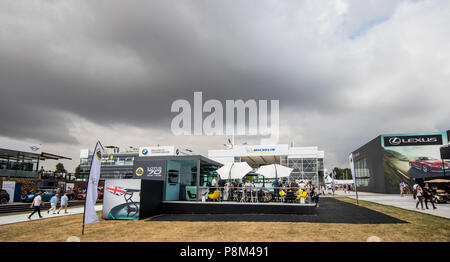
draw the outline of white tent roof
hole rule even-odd
[[[246,163],[248,162],[239,162],[235,163],[227,163],[222,167],[217,170],[222,179],[230,179],[228,178],[235,179],[242,179],[242,177],[246,175],[248,172],[252,171],[252,168]]]
[[[257,172],[267,178],[284,177],[288,177],[293,170],[293,168],[289,168],[278,164],[273,164],[269,165],[265,165],[260,167],[257,171]]]

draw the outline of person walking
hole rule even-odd
[[[68,212],[67,213],[68,202],[68,198],[66,193],[63,193],[65,194],[61,197],[60,206],[60,207],[57,213],[58,215],[63,208],[64,208],[66,215]]]
[[[418,184],[416,180],[415,183],[413,186],[413,199],[416,199],[417,197],[417,189],[419,185]]]
[[[405,187],[404,185],[404,193],[407,195],[405,196],[409,196],[411,192],[410,191],[410,185],[408,183],[404,183]]]
[[[50,211],[52,211],[52,214],[55,214],[57,206],[57,204],[58,200],[56,195],[55,195],[51,197],[50,201],[51,207],[47,212],[49,215]]]
[[[420,209],[418,208],[419,202],[421,205],[421,209],[424,210],[423,205],[423,189],[419,186],[421,185],[417,185],[416,190],[417,192],[416,199],[417,197],[416,202],[416,209]]]
[[[34,208],[33,212],[28,216],[28,219],[31,220],[31,218],[37,211],[40,219],[41,218],[42,218],[40,211],[40,207],[42,203],[43,205],[42,196],[41,198],[42,193],[40,191],[37,196],[36,195],[32,201],[32,205],[31,203],[30,208]]]
[[[428,183],[426,183],[423,189],[425,204],[426,209],[429,209],[428,206],[427,202],[429,201],[432,204],[433,208],[433,209],[437,209],[435,205],[434,206],[433,195],[432,189],[429,187]]]

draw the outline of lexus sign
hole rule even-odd
[[[398,136],[384,136],[383,139],[384,145],[385,147],[392,146],[417,146],[438,145],[442,145],[443,143],[442,134],[437,134],[439,135],[420,135]]]

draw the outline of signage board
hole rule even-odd
[[[234,148],[234,152],[233,152],[235,156],[243,156],[264,155],[288,155],[288,145],[286,144],[282,144],[280,145],[258,145],[250,146],[252,145],[241,146],[237,146]]]
[[[412,184],[414,179],[430,178],[443,176],[450,169],[450,162],[441,160],[440,152],[440,148],[444,145],[448,143],[447,132],[435,132],[433,133],[399,134],[381,135],[381,144],[383,152],[383,166],[386,180],[392,188],[398,187],[398,184],[402,181]]]
[[[103,206],[102,215],[103,219],[139,219],[140,207],[140,203],[141,179],[105,179]]]
[[[160,146],[154,147],[148,146],[146,147],[140,147],[139,150],[139,155],[140,157],[153,156],[167,156],[186,155],[192,155],[192,153],[186,150],[181,149],[174,146]]]
[[[135,159],[133,169],[133,178],[136,179],[154,180],[159,181],[164,181],[166,172],[166,160],[151,160],[139,159]]]
[[[38,144],[28,143],[9,139],[3,138],[0,137],[0,148],[9,150],[23,152],[35,154],[41,154],[42,152],[42,145]]]
[[[430,135],[411,135],[383,136],[383,143],[385,147],[390,146],[421,146],[438,145],[442,145],[443,143],[443,135],[441,134],[434,134]]]
[[[9,198],[9,203],[13,203],[15,194],[16,182],[14,181],[3,181],[2,185],[2,189],[8,192],[10,199]]]

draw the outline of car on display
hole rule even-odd
[[[56,189],[42,189],[38,191],[38,192],[42,192],[42,201],[46,202],[50,200],[55,194],[56,196]],[[35,193],[29,193],[22,195],[22,201],[25,202],[32,202],[33,198],[39,194],[37,192]]]
[[[442,172],[444,167],[445,171],[449,169],[449,163],[447,162],[443,162],[442,160],[436,159],[429,157],[419,157],[409,162],[410,166],[411,167],[420,170],[425,173],[434,172]]]
[[[97,189],[97,199],[103,199],[103,195],[104,195],[103,191],[103,187],[101,186],[100,185]],[[87,191],[83,190],[81,192],[77,194],[77,199],[80,200],[85,200],[86,198],[86,192]]]
[[[5,204],[9,202],[10,198],[9,193],[5,190],[1,189],[0,192],[0,202],[1,204]]]

